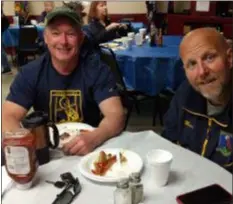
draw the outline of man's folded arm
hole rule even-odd
[[[101,73],[98,78],[95,84],[94,91],[94,96],[95,100],[98,104],[101,112],[103,116],[103,118],[98,127],[96,131],[100,140],[98,143],[101,143],[110,138],[118,135],[123,129],[125,125],[125,115],[124,110],[116,85],[116,81],[113,73],[110,69],[109,67],[108,67],[100,61],[99,60],[99,65],[100,67],[99,72]]]
[[[99,104],[99,106],[103,115],[104,116],[97,129],[96,130],[96,134],[98,134],[100,140],[99,142],[101,143],[112,137],[116,136],[121,133],[125,125],[125,116],[123,108],[121,102],[120,97],[116,96],[106,99]]]
[[[20,127],[20,123],[23,118],[24,118],[27,112],[27,110],[23,107],[13,102],[9,101],[5,101],[2,106],[2,131],[9,131]]]
[[[16,76],[13,82],[10,87],[10,91],[5,101],[2,106],[2,129],[3,131],[10,130],[10,129],[20,127],[20,123],[21,121],[25,116],[30,108],[32,107],[36,92],[34,88],[34,82],[33,78],[29,73],[31,72],[25,67],[23,67]]]

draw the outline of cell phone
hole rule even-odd
[[[176,201],[177,199],[178,204],[233,204],[233,198],[231,194],[218,184],[214,184],[209,186],[181,195],[177,196]]]
[[[70,184],[76,184],[77,182],[77,181],[74,177],[71,172],[67,172],[60,175],[60,176],[62,180],[63,181]]]

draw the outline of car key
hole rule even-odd
[[[62,188],[67,184],[65,182],[61,181],[57,181],[55,182],[46,180],[45,182],[51,184],[52,184],[56,187],[58,188]]]
[[[70,172],[67,172],[60,175],[60,176],[63,182],[69,183],[72,184],[76,184],[76,180]]]

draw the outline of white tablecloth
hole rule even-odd
[[[121,136],[111,139],[99,148],[125,148],[134,151],[140,155],[144,162],[144,168],[142,176],[142,180],[145,190],[145,204],[176,204],[176,196],[183,193],[215,183],[218,183],[231,193],[232,191],[232,174],[210,161],[192,152],[173,144],[151,131],[134,133],[124,132]],[[78,164],[81,158],[77,156],[71,156],[55,160],[47,164],[40,167],[38,171],[38,178],[34,187],[28,190],[22,191],[18,190],[14,187],[5,194],[3,200],[3,204],[51,204],[55,197],[61,190],[57,189],[50,184],[43,182],[46,180],[58,180],[60,174],[69,171],[73,173],[73,175],[79,178],[82,186],[82,190],[78,197],[73,202],[78,204],[113,204],[113,192],[116,186],[112,185],[105,185],[95,183],[83,177],[78,170]],[[171,169],[171,172],[168,185],[162,188],[158,188],[150,184],[148,169],[146,165],[146,153],[150,150],[155,148],[166,149],[172,153],[174,157]]]

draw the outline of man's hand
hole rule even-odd
[[[67,144],[65,144],[63,149],[65,153],[71,154],[74,155],[84,155],[92,151],[98,146],[100,145],[107,140],[120,134],[124,127],[125,123],[125,116],[123,108],[119,97],[115,95],[115,97],[108,98],[101,102],[99,106],[101,111],[104,116],[98,127],[94,130],[89,132],[82,132],[76,137]]]
[[[95,131],[96,130],[92,131],[91,131],[80,133],[81,134],[77,136],[68,143],[64,145],[63,150],[66,153],[72,155],[85,155],[90,152],[94,150],[99,144],[99,143],[96,136]]]

